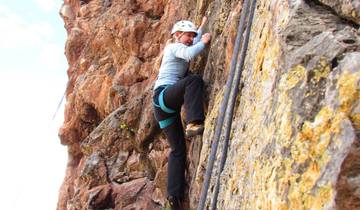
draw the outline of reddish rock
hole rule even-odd
[[[353,145],[349,154],[342,164],[341,172],[338,178],[338,181],[336,186],[337,190],[336,203],[339,209],[360,209],[360,143],[356,141]]]
[[[107,184],[108,185],[104,185],[96,187],[88,191],[88,204],[89,208],[94,209],[102,209],[113,208],[114,206],[114,204],[112,198],[112,190],[111,185]]]
[[[191,138],[192,142],[187,142],[188,151],[186,176],[188,184],[186,192],[185,206],[196,208],[214,131],[214,125],[224,85],[228,74],[243,1],[225,1],[125,0],[65,0],[60,12],[68,35],[64,51],[69,64],[67,71],[69,81],[66,92],[65,120],[59,131],[60,142],[68,147],[68,160],[66,174],[59,195],[58,210],[113,209],[162,209],[166,202],[167,166],[168,143],[153,116],[152,103],[153,85],[158,73],[155,63],[168,38],[173,23],[181,19],[190,19],[198,23],[204,14],[209,15],[209,22],[204,30],[212,33],[211,45],[191,63],[190,70],[203,76],[206,86],[205,108],[207,116],[206,127],[203,137]],[[306,141],[299,141],[304,148],[294,143],[305,122],[316,127],[318,122],[312,122],[323,106],[341,110],[349,119],[347,128],[354,127],[354,131],[345,133],[359,137],[359,107],[356,77],[358,55],[350,53],[360,51],[358,34],[359,6],[355,0],[283,1],[268,1],[262,0],[257,3],[254,25],[249,46],[248,55],[243,72],[240,91],[234,116],[231,146],[222,180],[224,184],[221,190],[218,209],[256,209],[261,204],[284,208],[298,205],[297,199],[289,199],[288,193],[296,188],[298,181],[307,180],[293,177],[304,175],[306,164],[291,164],[290,158],[296,156],[293,150],[306,151]],[[341,147],[325,148],[325,143],[320,145],[330,156],[315,160],[325,160],[332,158],[328,168],[321,168],[321,183],[332,183],[335,187],[328,190],[335,193],[325,193],[330,201],[335,200],[340,209],[354,209],[359,207],[360,183],[357,161],[359,152],[356,142],[351,148],[351,153],[347,150],[349,142]],[[327,133],[337,142],[329,145],[337,145],[341,142],[334,133]],[[340,130],[334,123],[323,127]],[[348,60],[345,67],[340,68],[344,60]],[[268,195],[274,196],[270,201]],[[293,69],[289,66],[301,67]]]
[[[87,208],[88,202],[86,195],[89,189],[115,182],[126,184],[143,177],[153,180],[157,188],[151,188],[147,187],[149,195],[154,195],[155,202],[148,202],[147,210],[159,204],[164,205],[166,193],[167,160],[168,148],[167,141],[161,133],[152,113],[152,87],[157,74],[154,64],[169,37],[169,31],[175,21],[184,18],[190,18],[199,22],[210,2],[201,1],[201,14],[195,15],[196,5],[191,2],[167,1],[160,0],[142,1],[103,1],[93,0],[87,1],[65,0],[61,13],[69,36],[64,50],[69,63],[68,73],[69,81],[67,89],[65,115],[64,123],[59,132],[61,143],[69,147],[69,159],[77,161],[69,161],[67,171],[59,198],[58,210],[63,210],[65,206],[83,209]],[[229,52],[218,51],[228,59],[236,29],[230,27],[231,35],[226,38]],[[226,13],[236,8],[231,18],[231,23],[236,21],[241,3],[226,8]],[[202,58],[196,61],[197,65],[194,69],[202,71],[204,63],[200,66]],[[210,20],[210,28],[220,14],[216,12]],[[91,164],[95,157],[100,157],[99,166]],[[194,173],[195,167],[192,162],[190,175]],[[216,74],[218,78],[224,78],[221,72]],[[130,208],[132,204],[128,203],[126,208]],[[198,156],[197,151],[191,155]],[[219,39],[224,44],[225,39]],[[220,64],[223,60],[215,61]],[[226,58],[225,62],[230,63]]]
[[[156,204],[153,200],[151,196],[154,190],[154,187],[151,181],[146,178],[140,178],[120,185],[116,184],[112,184],[113,192],[113,198],[115,201],[115,210],[126,209],[162,209],[160,205]]]

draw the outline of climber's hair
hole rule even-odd
[[[160,70],[159,69],[161,65],[162,60],[164,52],[164,49],[163,49],[157,58],[156,58],[154,66],[156,70]],[[172,36],[171,38],[167,40],[164,48],[168,45],[172,43],[175,43],[176,41],[176,40],[175,36]]]

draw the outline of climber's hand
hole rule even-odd
[[[200,27],[201,28],[205,27],[204,26],[207,22],[208,19],[205,15],[202,19],[202,21]]]
[[[206,34],[202,35],[201,40],[204,44],[208,44],[210,42],[211,38],[211,37],[210,33],[204,33]]]

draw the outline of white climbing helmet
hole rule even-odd
[[[173,34],[178,31],[183,32],[193,32],[197,34],[197,29],[195,25],[195,24],[190,21],[186,20],[182,20],[177,22],[176,22],[173,27],[171,31],[171,34]]]

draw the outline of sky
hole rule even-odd
[[[67,159],[67,148],[61,144],[58,135],[58,130],[63,121],[64,105],[65,101],[61,102],[60,109],[56,112],[58,106],[65,92],[67,80],[66,70],[68,66],[64,53],[64,48],[67,34],[63,22],[58,12],[63,2],[62,0],[0,0],[0,108],[0,208],[8,210],[55,210],[58,198],[58,191],[65,175],[65,170]]]

